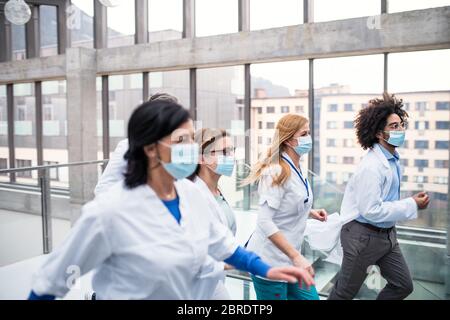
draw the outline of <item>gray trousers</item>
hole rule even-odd
[[[398,300],[406,298],[413,290],[413,285],[410,273],[398,243],[395,228],[388,232],[380,232],[370,229],[365,226],[360,224],[355,221],[351,221],[343,226],[341,233],[341,242],[344,254],[341,269],[337,276],[337,280],[328,299],[331,300],[348,300],[353,299],[366,279],[368,268],[373,265],[377,265],[380,269],[381,275],[387,282],[387,285],[382,289],[377,298],[381,300]]]

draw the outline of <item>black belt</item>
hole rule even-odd
[[[377,227],[373,225],[367,223],[363,223],[356,220],[353,221],[367,228],[380,233],[389,233],[394,227],[387,228],[383,228]]]

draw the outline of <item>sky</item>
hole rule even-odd
[[[389,58],[389,91],[450,90],[450,50],[435,51],[391,54]],[[325,59],[317,59],[315,63],[315,86],[326,86],[332,83],[349,84],[353,93],[381,92],[383,84],[383,55],[378,55]],[[237,32],[238,20],[238,0],[196,0],[196,36],[204,36]],[[250,0],[250,21],[252,30],[298,24],[303,21],[303,0]],[[294,61],[290,62],[258,64],[252,65],[251,71],[253,76],[266,78],[276,84],[288,87],[292,95],[298,89],[306,89],[308,85],[308,61]],[[314,0],[314,20],[318,22],[356,17],[378,15],[380,11],[380,0]],[[149,0],[149,31],[163,30],[167,29],[182,30],[182,0]],[[121,5],[108,9],[108,26],[124,34],[134,34],[134,0],[117,0]],[[450,5],[450,0],[389,0],[389,11],[392,12]],[[91,0],[71,0],[74,4],[89,14],[93,12]]]

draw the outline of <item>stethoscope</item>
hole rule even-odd
[[[307,197],[304,201],[304,203],[307,203],[309,200],[309,195],[310,197],[309,190],[309,186],[307,178],[304,179],[300,172],[297,169],[291,161],[284,156],[281,156],[290,166],[297,174],[305,187],[307,193]]]

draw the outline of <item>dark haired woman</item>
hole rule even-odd
[[[198,145],[193,142],[193,125],[187,110],[175,102],[158,100],[144,103],[132,113],[128,126],[129,149],[126,154],[127,168],[124,181],[118,182],[83,208],[83,213],[70,235],[59,248],[50,254],[34,278],[30,299],[50,299],[56,296],[64,296],[70,288],[71,270],[76,267],[80,275],[94,269],[93,287],[99,299],[196,299],[195,291],[198,286],[200,274],[209,255],[219,261],[225,261],[239,269],[270,278],[293,282],[303,280],[308,286],[314,282],[304,269],[292,267],[270,267],[256,255],[238,246],[235,240],[225,227],[214,221],[202,194],[195,184],[185,178],[194,173],[198,160]]]
[[[429,197],[425,192],[421,192],[411,197],[400,199],[401,170],[399,163],[399,155],[395,149],[401,146],[405,139],[405,132],[408,115],[403,109],[403,101],[385,93],[382,99],[371,100],[368,107],[361,110],[357,116],[355,123],[357,139],[364,150],[369,149],[368,153],[362,159],[356,171],[347,185],[341,208],[341,215],[344,221],[348,221],[342,228],[340,237],[344,254],[341,268],[335,285],[329,297],[331,299],[353,299],[358,292],[367,275],[368,268],[373,265],[377,265],[380,269],[382,276],[387,280],[387,284],[378,295],[378,299],[404,299],[412,292],[413,286],[410,274],[396,238],[396,232],[395,225],[397,221],[417,219],[417,209],[425,209],[429,202]]]

